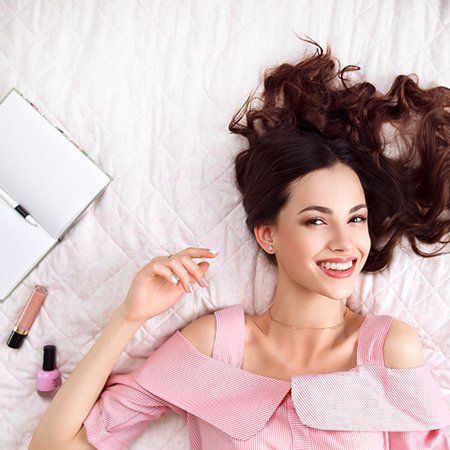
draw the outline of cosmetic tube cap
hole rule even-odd
[[[8,346],[15,349],[20,348],[23,342],[27,335],[19,333],[13,330],[10,335],[8,340],[7,343]]]

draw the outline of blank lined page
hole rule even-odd
[[[101,170],[17,92],[13,89],[0,105],[0,185],[9,195],[26,209],[53,238],[57,239],[73,221],[112,179]],[[20,237],[19,230],[12,229],[11,233]]]
[[[5,299],[10,292],[34,267],[39,261],[52,247],[57,241],[51,237],[48,233],[39,226],[35,226],[29,223],[18,213],[0,198],[0,300]]]

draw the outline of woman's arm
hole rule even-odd
[[[137,330],[148,320],[165,312],[177,302],[187,290],[190,283],[196,282],[201,286],[205,286],[202,279],[210,263],[203,261],[197,264],[192,258],[213,258],[219,253],[203,248],[188,247],[168,257],[157,256],[139,270],[133,280],[124,302],[113,313],[98,340],[56,394],[37,427],[30,443],[30,450],[43,449],[47,450],[85,447],[83,442],[85,431],[82,426],[99,398],[111,372],[120,355]],[[164,412],[165,405],[160,405],[159,413]]]
[[[56,394],[40,421],[30,443],[30,449],[57,449],[68,448],[79,432],[85,419],[101,393],[106,381],[122,352],[137,331],[144,322],[130,322],[125,319],[121,304],[113,313],[97,341],[64,383]]]

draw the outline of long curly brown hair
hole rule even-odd
[[[247,215],[246,224],[253,237],[255,225],[277,225],[279,213],[290,197],[290,184],[311,171],[331,167],[338,163],[346,164],[356,172],[364,189],[368,211],[368,226],[372,245],[363,272],[374,272],[385,268],[391,260],[394,248],[402,238],[406,237],[415,253],[424,257],[438,256],[448,242],[450,194],[450,155],[449,151],[450,123],[450,89],[443,86],[422,89],[410,76],[398,75],[386,95],[378,92],[373,84],[365,81],[350,85],[344,77],[346,71],[360,70],[359,66],[350,65],[336,72],[329,47],[324,55],[322,47],[313,40],[299,38],[318,47],[315,54],[293,64],[284,63],[263,73],[264,90],[260,98],[250,95],[229,123],[229,130],[248,139],[248,148],[239,152],[234,160],[237,185],[243,197],[243,206]],[[388,151],[389,142],[381,132],[383,124],[390,124],[398,133],[396,155]],[[427,253],[417,247],[417,241],[427,244],[441,243],[441,247]],[[271,263],[277,266],[276,255],[265,253]],[[259,109],[250,105],[255,98],[263,102]],[[238,124],[245,113],[246,125]]]

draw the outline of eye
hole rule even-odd
[[[368,219],[364,216],[354,216],[350,219],[353,221],[355,219],[360,219],[356,221],[353,222],[356,223],[362,223],[366,221]],[[316,217],[316,218],[309,219],[309,220],[304,223],[307,224],[316,225],[315,221],[320,221],[324,223],[323,219],[321,218]],[[318,225],[320,225],[319,223]]]
[[[361,223],[366,221],[367,219],[367,217],[361,216],[355,216],[351,218],[353,219],[351,220],[356,219],[362,219],[358,222],[355,223]]]
[[[305,222],[305,224],[308,224],[317,225],[313,222],[318,221],[322,221],[323,223],[323,219],[319,218],[312,218]]]

